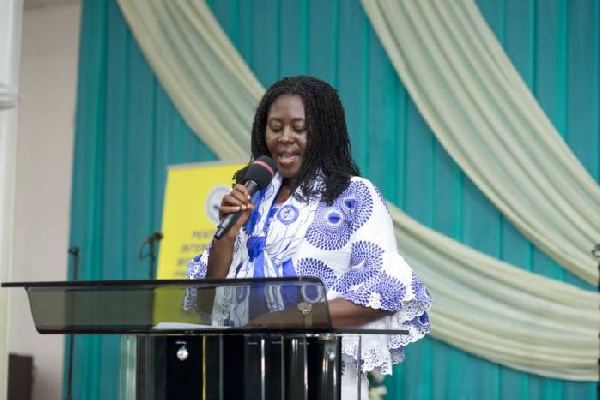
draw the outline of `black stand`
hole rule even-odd
[[[163,234],[159,231],[154,231],[152,235],[144,239],[140,248],[139,255],[139,260],[149,257],[150,261],[150,269],[149,278],[154,280],[157,260],[157,245],[159,241],[163,238]],[[149,253],[144,254],[144,248],[147,243],[149,246]]]
[[[73,359],[74,343],[75,337],[70,333],[67,337],[69,344],[68,368],[67,377],[67,392],[65,400],[72,400],[72,385],[73,363]],[[77,281],[78,279],[79,247],[70,247],[68,253],[72,259],[73,273],[72,280]]]

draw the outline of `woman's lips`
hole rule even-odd
[[[284,153],[286,154],[279,154],[277,159],[278,163],[279,163],[284,166],[288,166],[295,162],[299,159],[299,156],[296,154]]]

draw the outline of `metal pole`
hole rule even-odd
[[[73,364],[73,356],[75,335],[69,334],[67,337],[69,341],[68,347],[69,347],[68,365],[67,376],[67,392],[65,400],[73,400],[72,393],[72,386]],[[73,271],[72,280],[77,281],[78,279],[79,247],[72,247],[67,251],[72,258]]]

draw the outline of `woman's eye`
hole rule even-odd
[[[283,130],[283,127],[281,126],[271,126],[270,129],[272,132],[279,132]]]
[[[302,133],[306,131],[306,130],[305,126],[296,126],[295,128],[294,126],[294,131],[298,133]]]

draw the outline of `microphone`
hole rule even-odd
[[[153,231],[152,235],[144,239],[143,243],[150,243],[161,240],[163,237],[163,236],[162,232],[158,231],[154,232]]]
[[[277,170],[276,164],[274,160],[267,156],[261,156],[254,161],[249,167],[246,173],[245,180],[245,185],[251,197],[258,191],[263,189],[268,186]],[[221,239],[235,224],[243,212],[241,211],[224,216],[218,225],[214,238]]]
[[[68,252],[69,255],[72,256],[73,274],[72,273],[73,279],[74,280],[78,280],[78,275],[79,255],[79,247],[75,246],[71,246],[73,247],[69,247]]]

